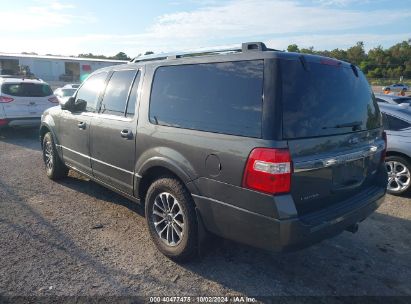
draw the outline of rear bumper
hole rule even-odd
[[[349,227],[362,221],[378,208],[384,202],[385,189],[380,187],[375,187],[347,201],[312,214],[308,216],[285,219],[276,219],[265,216],[211,199],[195,195],[193,195],[196,205],[200,212],[202,219],[207,230],[225,238],[256,247],[273,251],[287,251],[300,249],[334,236],[339,234]]]
[[[22,118],[8,118],[0,119],[0,128],[3,127],[35,127],[40,125],[41,121],[41,117],[24,117]]]

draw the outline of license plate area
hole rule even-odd
[[[39,112],[37,104],[34,102],[30,102],[27,106],[28,111],[30,115],[38,114]]]
[[[348,161],[342,164],[336,166],[332,168],[333,173],[332,176],[333,186],[337,188],[354,185],[360,183],[364,180],[365,176],[365,158],[361,158],[356,160]]]

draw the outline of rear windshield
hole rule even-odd
[[[76,91],[76,89],[62,89],[62,96],[65,97],[73,96]]]
[[[283,80],[283,136],[288,139],[331,135],[347,133],[377,128],[381,126],[381,116],[370,87],[364,75],[358,70],[358,78],[350,67],[309,62],[306,71],[300,61],[293,61],[285,60],[280,63]]]
[[[2,85],[2,93],[13,96],[22,97],[44,97],[49,96],[53,94],[51,89],[49,85],[45,84],[27,83],[6,83]]]

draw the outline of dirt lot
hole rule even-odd
[[[0,295],[176,295],[233,295],[238,294],[254,296],[267,295],[411,295],[411,199],[387,196],[385,204],[373,215],[361,224],[357,235],[346,232],[337,237],[302,251],[284,255],[265,252],[219,239],[214,240],[204,258],[185,265],[178,265],[159,254],[150,240],[142,212],[138,206],[104,188],[73,173],[65,180],[58,183],[48,180],[44,172],[36,130],[3,131],[0,137]]]

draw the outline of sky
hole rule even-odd
[[[121,51],[132,57],[147,51],[154,51],[155,53],[218,47],[233,47],[247,41],[263,41],[270,47],[277,49],[286,49],[289,44],[296,44],[301,47],[313,47],[318,50],[350,47],[358,41],[363,41],[367,50],[380,45],[386,48],[394,44],[411,38],[411,0],[233,0],[171,0],[167,1],[153,0],[146,1],[126,0],[113,1],[107,0],[21,0],[17,1],[0,0],[2,28],[0,32],[0,52],[14,53],[35,52],[39,54],[76,55],[83,53],[114,55]]]

